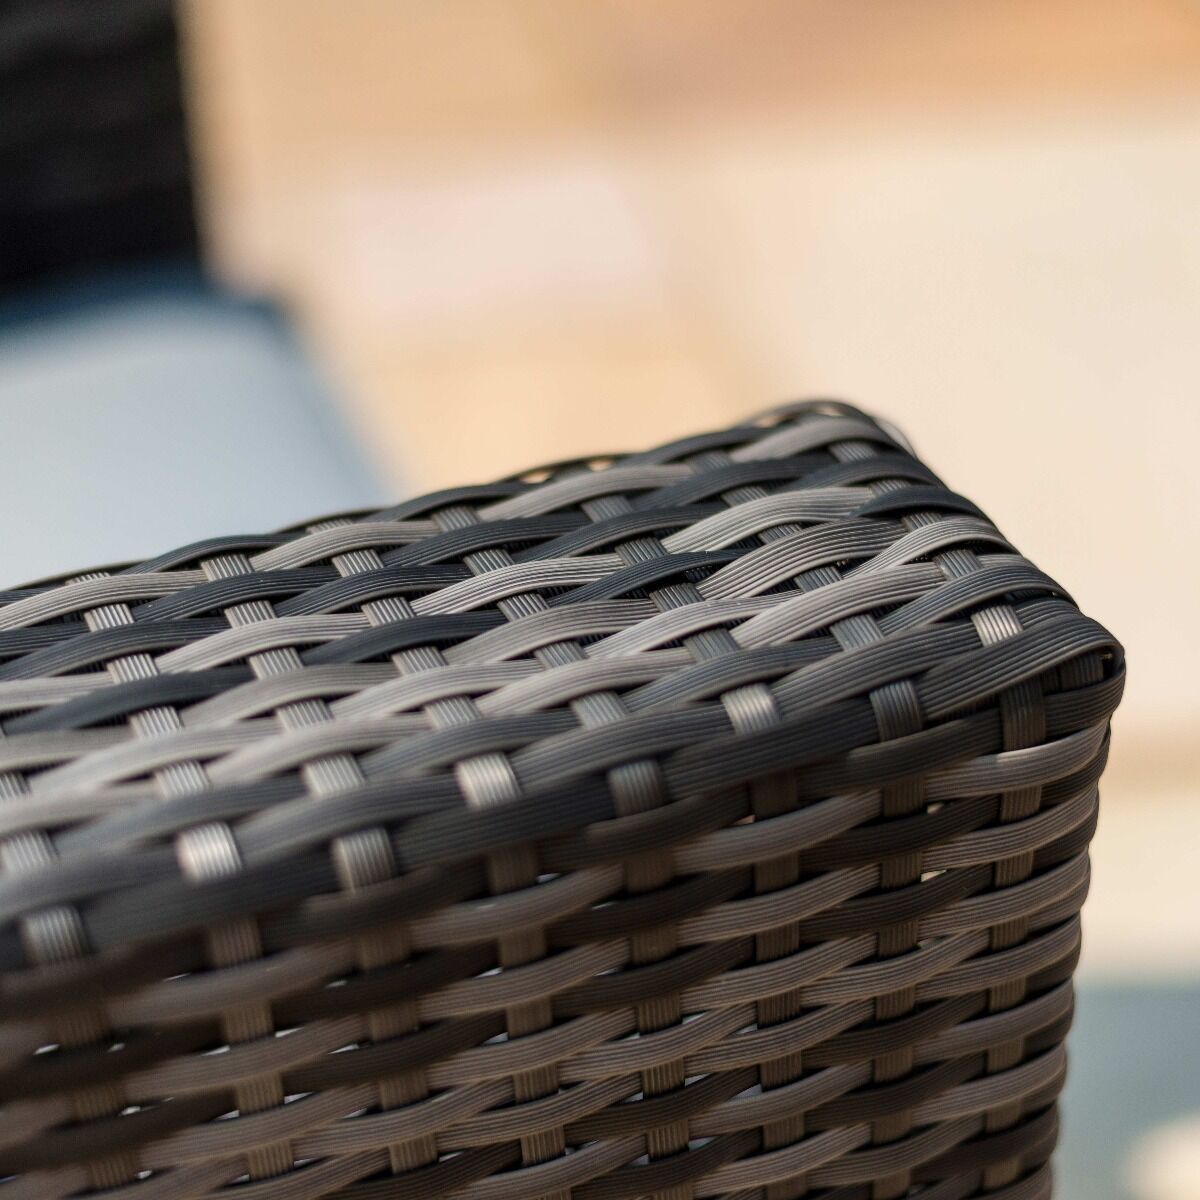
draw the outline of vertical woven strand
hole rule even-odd
[[[926,723],[914,685],[905,680],[873,691],[870,696],[883,740],[920,732]],[[911,815],[925,808],[925,788],[920,777],[882,788],[881,809],[884,818],[897,818]],[[921,854],[912,853],[887,857],[880,865],[880,889],[884,891],[912,886],[922,879]],[[918,945],[918,924],[914,919],[890,925],[879,932],[877,941],[879,958],[887,958],[910,952]],[[908,1046],[873,1061],[873,1080],[882,1084],[903,1079],[913,1071],[914,1051]],[[896,1020],[914,1011],[916,991],[910,987],[875,1000],[875,1018],[880,1021]],[[906,1195],[911,1185],[911,1171],[901,1170],[872,1183],[872,1200],[895,1200]],[[906,1135],[913,1129],[910,1115],[903,1111],[873,1123],[873,1141],[883,1144]],[[860,461],[877,455],[877,446],[867,441],[851,441],[831,446],[831,452],[839,461]],[[901,485],[900,480],[884,480],[870,487],[878,495]],[[873,629],[863,630],[871,641],[881,638],[876,622]],[[901,522],[909,529],[921,520],[919,515]]]
[[[869,695],[882,739],[891,738],[918,731],[924,723],[913,685],[901,681],[873,690]],[[857,615],[830,624],[829,631],[843,649],[866,646],[883,639],[882,631],[869,615]],[[924,801],[921,781],[910,781],[881,789],[881,813],[886,817],[903,816],[922,809]],[[916,854],[886,859],[880,866],[880,889],[908,886],[920,879],[920,859]],[[885,928],[877,937],[877,956],[884,958],[910,951],[916,944],[916,922],[909,921]],[[912,1069],[912,1050],[898,1050],[874,1062],[872,1078],[881,1083],[905,1077]],[[875,1000],[875,1019],[884,1022],[910,1012],[916,996],[911,988]],[[802,1010],[795,995],[758,1003],[761,1024],[771,1025],[794,1016]],[[760,1075],[765,1090],[793,1081],[803,1072],[800,1055],[791,1062],[760,1066]],[[779,862],[770,876],[756,866],[756,884],[759,890],[771,890],[799,878],[802,856],[796,856],[796,866]],[[843,577],[835,565],[827,565],[804,572],[791,581],[803,592],[837,583]],[[833,441],[827,447],[834,461],[853,461],[877,454],[874,444],[859,440]],[[909,1173],[904,1170],[872,1184],[872,1200],[889,1200],[906,1194],[910,1185]],[[873,1124],[873,1140],[884,1144],[907,1133],[912,1123],[903,1113]],[[764,1145],[787,1144],[802,1135],[803,1123],[797,1120],[788,1126],[764,1131]],[[768,1188],[766,1200],[788,1200],[805,1194],[806,1186],[800,1179]],[[723,497],[733,503],[759,498],[769,493],[757,486],[742,488]],[[773,527],[761,536],[765,543],[800,532],[802,526],[786,524]],[[760,939],[756,954],[773,956],[780,939]],[[760,809],[755,816],[776,815],[768,808]],[[820,405],[810,419],[820,424]],[[803,416],[797,430],[803,438]],[[805,406],[790,411],[803,415]],[[799,941],[782,952],[793,952]]]
[[[34,916],[23,922],[22,932],[34,962],[61,962],[86,953],[86,938],[78,912],[67,905]],[[56,856],[50,837],[44,834],[19,836],[0,845],[0,866],[11,871],[32,870],[52,863]],[[112,1039],[113,1029],[102,1010],[75,1011],[57,1024],[57,1040],[64,1046],[84,1046]],[[118,1114],[126,1107],[127,1099],[116,1085],[79,1090],[73,1094],[72,1107],[77,1121],[84,1122]],[[92,1188],[111,1188],[135,1178],[140,1166],[136,1154],[126,1152],[92,1162],[87,1171]],[[132,624],[133,618],[127,604],[113,604],[87,610],[81,615],[86,628],[91,632]],[[136,736],[147,736],[178,727],[178,716],[168,707],[135,714],[128,723]],[[116,683],[155,674],[154,662],[145,654],[110,661],[105,669]],[[185,769],[170,768],[154,775],[164,793],[186,789],[196,773]],[[0,796],[14,796],[26,793],[26,781],[13,773],[0,776]],[[94,572],[72,579],[72,583],[107,577],[106,572]]]
[[[242,869],[234,831],[224,824],[187,832],[177,843],[184,871],[194,878],[211,878],[231,875]],[[207,934],[209,954],[217,965],[246,962],[261,957],[263,951],[258,932],[250,921],[232,922]],[[225,1034],[231,1045],[275,1035],[276,1030],[269,1003],[251,1004],[224,1020]],[[303,772],[307,786],[314,791],[335,791],[362,779],[345,755],[308,764]],[[240,1111],[253,1113],[283,1106],[285,1095],[281,1079],[274,1074],[239,1085],[235,1092]],[[268,1178],[291,1171],[296,1156],[287,1140],[257,1147],[247,1153],[251,1178]],[[249,655],[249,665],[256,678],[262,679],[300,669],[303,665],[295,648],[285,647]],[[299,728],[328,720],[328,710],[321,700],[312,699],[281,706],[275,714],[282,728]],[[267,600],[252,600],[222,610],[231,628],[274,620],[275,612]],[[237,578],[253,571],[249,560],[239,553],[204,560],[201,566],[209,581]],[[219,855],[210,852],[220,847]]]
[[[1004,750],[1016,750],[1043,742],[1046,729],[1045,712],[1039,680],[1031,680],[999,694]],[[1015,636],[1021,631],[1020,621],[1010,606],[996,606],[973,617],[986,645]],[[1042,788],[1028,786],[1001,794],[1000,820],[1007,823],[1032,816],[1041,808]],[[993,871],[993,885],[997,888],[1011,887],[1029,877],[1033,867],[1033,854],[1029,852],[996,862]],[[991,928],[988,946],[997,952],[1022,943],[1028,935],[1029,919],[1020,917]],[[999,1012],[1012,1007],[1024,999],[1028,983],[1018,976],[988,991],[988,1012]],[[990,1074],[1016,1066],[1024,1056],[1024,1039],[1014,1039],[988,1050],[987,1067]],[[1018,1157],[986,1168],[982,1182],[988,1191],[1016,1182],[1022,1167]],[[984,1119],[987,1132],[996,1132],[1015,1126],[1022,1116],[1022,1103],[1014,1102],[989,1111]]]
[[[88,946],[77,910],[73,906],[59,905],[30,914],[19,921],[19,932],[31,964],[52,965],[85,956]],[[70,1008],[64,1015],[52,1017],[44,1023],[50,1037],[65,1048],[103,1044],[114,1036],[101,1009]],[[17,834],[0,842],[0,871],[17,877],[34,872],[56,860],[52,840],[42,832]],[[74,1120],[82,1124],[119,1114],[125,1103],[119,1085],[102,1085],[71,1091],[68,1107]],[[137,1174],[137,1156],[127,1153],[91,1161],[84,1172],[90,1188],[99,1190],[119,1185]],[[16,772],[0,772],[0,803],[26,795],[26,781]],[[40,1187],[54,1186],[44,1180]],[[66,1194],[56,1190],[55,1196]]]
[[[745,733],[779,724],[780,714],[769,689],[755,684],[720,696],[735,728]],[[751,807],[755,820],[767,820],[794,810],[797,804],[794,774],[782,772],[755,781],[750,788]],[[760,894],[781,890],[801,880],[801,856],[795,852],[754,864],[754,891]],[[757,962],[775,961],[799,952],[801,944],[797,922],[754,935],[754,957]],[[804,1010],[798,990],[762,998],[755,1004],[757,1028],[764,1029],[791,1021]],[[803,1053],[795,1052],[760,1064],[757,1072],[764,1093],[788,1085],[804,1075]],[[803,1114],[766,1124],[760,1132],[763,1149],[769,1151],[801,1141],[807,1129]],[[807,1193],[808,1187],[804,1176],[766,1185],[762,1200],[792,1200]],[[721,493],[722,500],[732,507],[742,502],[769,495],[761,486],[746,486]],[[708,636],[723,653],[738,653],[740,646],[728,631],[714,631]],[[696,460],[698,466],[722,466],[734,461],[723,451],[710,451]],[[799,525],[787,524],[768,529],[758,539],[765,544],[801,529]]]
[[[521,790],[510,765],[502,755],[494,754],[460,766],[457,775],[469,804],[482,809],[517,798]],[[486,869],[490,890],[500,895],[536,884],[540,871],[535,847],[528,845],[488,855]],[[498,953],[501,967],[518,966],[544,957],[548,948],[543,931],[532,930],[499,938]],[[508,1009],[505,1015],[509,1037],[519,1037],[541,1031],[554,1023],[552,1006],[548,998]],[[532,1101],[555,1093],[560,1087],[556,1068],[543,1067],[517,1075],[511,1080],[516,1101]],[[560,1156],[567,1145],[561,1127],[521,1138],[522,1162],[533,1165]],[[480,521],[477,513],[463,504],[442,509],[433,515],[436,523],[444,530],[467,527]],[[511,558],[502,551],[482,551],[463,558],[470,570],[479,573],[511,564]],[[530,611],[518,597],[500,603],[501,611],[510,619]],[[476,708],[461,704],[466,720],[475,719]],[[565,1193],[555,1192],[547,1200],[570,1200]]]
[[[1045,712],[1040,681],[1032,680],[1006,690],[998,695],[1004,750],[1014,750],[1042,743],[1046,736]],[[992,604],[971,615],[971,621],[983,645],[992,645],[1017,635],[1023,630],[1018,616],[1010,604]],[[1009,822],[1034,816],[1041,808],[1042,788],[1030,786],[1003,793],[1000,799],[1000,821]],[[1007,888],[1028,878],[1033,868],[1033,854],[1028,852],[996,863],[992,873],[993,888]],[[987,1051],[986,1068],[989,1074],[1018,1066],[1025,1056],[1025,1039],[1017,1037]],[[1028,986],[1023,978],[1013,978],[1001,986],[988,989],[987,1012],[1000,1012],[1023,1001]],[[992,928],[989,934],[989,948],[998,951],[1018,945],[1028,936],[1029,919],[1021,917]],[[935,556],[948,578],[960,577],[982,568],[977,557],[970,549],[960,548]],[[982,1174],[982,1186],[989,1191],[1017,1182],[1022,1164],[1015,1158],[986,1168]],[[983,1121],[986,1132],[999,1132],[1018,1124],[1024,1108],[1019,1100],[988,1112]],[[922,523],[937,519],[930,513]]]
[[[1040,743],[1045,737],[1045,722],[1040,688],[1033,680],[1002,693],[999,698],[1005,749],[1017,749]],[[993,605],[970,616],[983,644],[993,644],[1022,631],[1015,611],[1009,605]],[[1001,799],[1001,821],[1012,821],[1034,815],[1040,806],[1040,788],[1026,788],[1004,794]],[[922,791],[919,781],[885,790],[885,815],[902,815],[922,807]],[[904,886],[920,879],[920,855],[885,861],[881,886]],[[980,569],[978,558],[968,549],[958,548],[933,556],[949,580]],[[1027,878],[1034,862],[1030,853],[998,863],[993,871],[994,887],[1008,886]],[[994,928],[989,937],[990,949],[1001,950],[1020,943],[1028,933],[1028,921],[1022,918]],[[1018,1064],[1024,1056],[1024,1039],[1017,1039],[987,1053],[988,1072],[1005,1070]],[[1020,1002],[1025,993],[1024,981],[1014,980],[988,991],[988,1011],[1000,1011]],[[904,927],[893,927],[881,935],[881,953],[898,953],[916,946],[916,922]],[[899,1078],[912,1070],[912,1050],[898,1053],[876,1063],[876,1079]],[[907,1171],[873,1185],[873,1200],[889,1200],[906,1194],[910,1179]],[[1019,1169],[1018,1162],[1012,1161],[984,1171],[982,1184],[989,1189],[1015,1182]],[[877,1015],[895,1017],[911,1010],[915,998],[911,991],[876,1001]],[[984,1127],[990,1132],[1006,1129],[1020,1120],[1021,1106],[1017,1102],[987,1115]],[[844,459],[869,457],[877,452],[870,443],[854,442],[835,447],[833,453]],[[904,527],[914,529],[938,521],[937,513],[917,513],[903,518]],[[894,1137],[907,1132],[912,1122],[897,1116],[883,1126]],[[921,727],[919,710],[908,728],[881,729],[882,737],[894,737]],[[888,480],[872,486],[879,493],[901,486],[900,480]],[[892,812],[886,806],[890,792]]]
[[[396,877],[396,865],[385,829],[376,828],[336,839],[331,850],[341,886],[351,893]],[[405,962],[411,954],[411,942],[405,924],[398,923],[388,928],[372,931],[354,940],[359,968],[366,970]],[[383,1111],[422,1101],[431,1094],[424,1072],[416,1070],[385,1078],[377,1084],[379,1107]],[[416,1031],[420,1023],[415,1004],[402,1002],[386,1010],[374,1010],[367,1015],[367,1029],[373,1042],[380,1043]],[[436,1162],[438,1155],[435,1139],[428,1135],[390,1145],[387,1150],[392,1171],[397,1174]],[[343,577],[382,569],[382,561],[375,549],[364,549],[333,557],[333,565]],[[364,603],[361,610],[373,626],[404,619],[404,611],[392,597]],[[332,527],[334,523],[328,522],[310,527],[313,532]],[[393,660],[398,672],[402,671],[401,665]],[[355,764],[355,775],[362,776]]]

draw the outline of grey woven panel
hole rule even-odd
[[[0,1198],[371,1200],[684,1197],[855,1200],[1047,1197],[1098,782],[1124,674],[1120,646],[966,500],[945,488],[895,432],[845,405],[792,405],[737,427],[612,460],[577,462],[261,537],[221,537],[146,561],[0,596],[0,1149]]]

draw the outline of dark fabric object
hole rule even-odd
[[[196,257],[197,241],[174,4],[166,0],[108,0],[102,5],[79,0],[10,0],[0,7],[0,237],[0,288],[28,283],[39,278],[126,265],[168,257],[177,260]]]

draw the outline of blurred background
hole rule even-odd
[[[1200,408],[1200,4],[1193,0],[706,0],[191,0],[4,0],[0,15],[0,505],[4,583],[150,554],[207,535],[278,525],[581,453],[636,449],[800,396],[847,398],[901,424],[934,470],[980,503],[1015,542],[1124,639],[1133,665],[1103,794],[1059,1174],[1061,1200],[1196,1200],[1200,1195],[1200,821],[1195,747],[1200,741],[1200,647],[1189,631],[1200,587]]]

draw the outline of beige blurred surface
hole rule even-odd
[[[514,0],[385,3],[381,0],[194,0],[186,23],[210,248],[227,281],[282,297],[320,349],[376,459],[405,492],[483,478],[565,455],[640,447],[803,394],[846,397],[900,422],[925,458],[1125,640],[1132,664],[1106,798],[1122,802],[1097,847],[1098,873],[1157,872],[1158,900],[1174,914],[1137,954],[1135,923],[1106,918],[1098,964],[1200,964],[1200,894],[1185,859],[1157,860],[1173,822],[1195,825],[1200,653],[1190,630],[1200,589],[1200,416],[1200,3],[1102,0],[718,3]]]
[[[1200,1200],[1200,1112],[1153,1131],[1136,1146],[1129,1160],[1126,1173],[1129,1189],[1138,1200]]]

